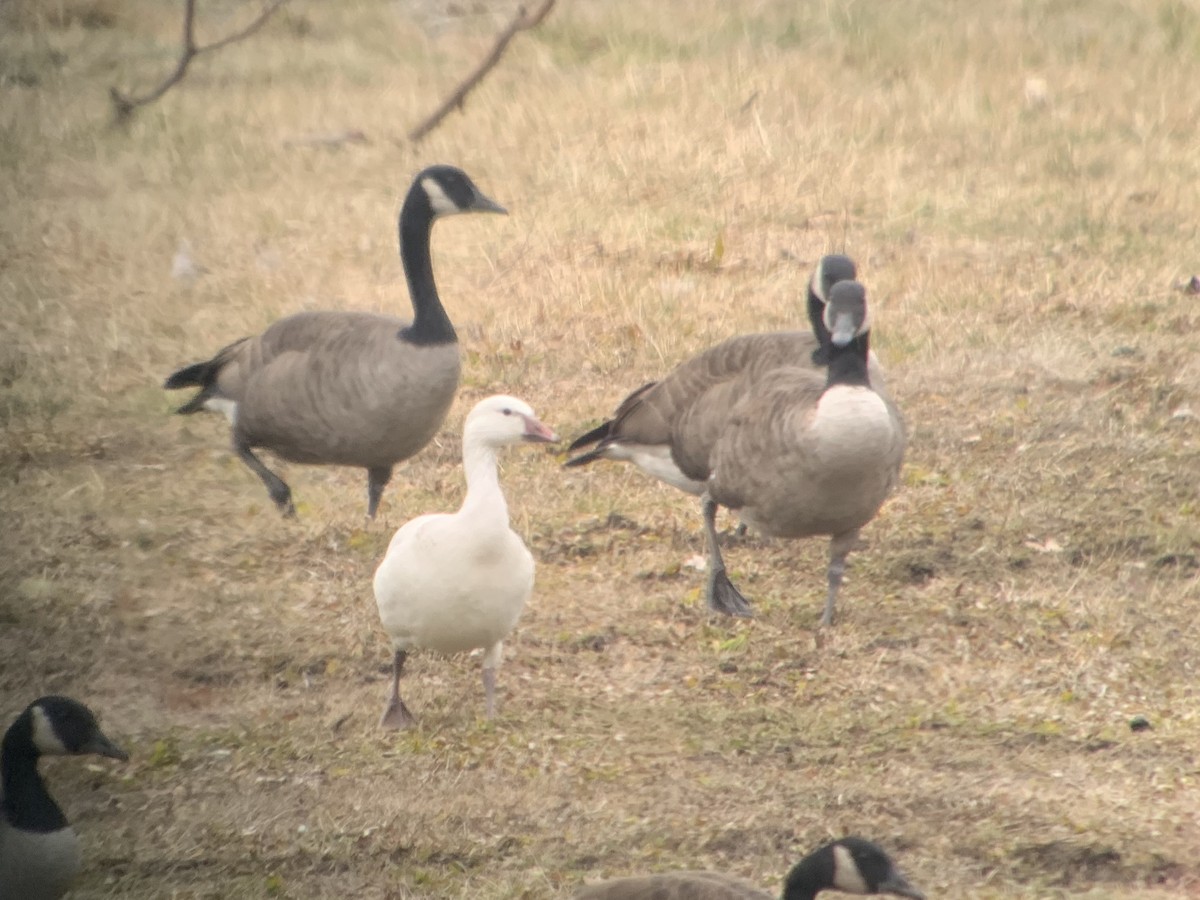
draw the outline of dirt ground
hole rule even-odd
[[[712,866],[777,886],[794,860],[830,837],[856,832],[882,843],[930,898],[1180,898],[1200,896],[1200,297],[1198,293],[1200,11],[1182,0],[1079,3],[828,2],[560,2],[540,28],[521,35],[465,105],[416,147],[405,136],[489,50],[511,7],[293,0],[253,37],[199,58],[180,86],[116,126],[107,90],[148,91],[176,60],[181,6],[141,0],[10,0],[0,8],[0,716],[6,723],[39,694],[64,692],[88,702],[132,760],[46,760],[47,781],[82,836],[85,866],[72,896],[84,898],[562,898],[584,881],[636,872]],[[902,483],[854,553],[834,628],[819,631],[827,542],[730,541],[726,561],[759,615],[735,622],[705,613],[698,503],[614,462],[563,471],[561,448],[517,448],[501,472],[513,520],[539,562],[535,594],[507,648],[496,719],[484,721],[478,657],[413,656],[405,696],[421,723],[407,734],[379,730],[390,658],[369,579],[396,527],[421,512],[453,509],[463,496],[459,436],[463,412],[490,392],[516,393],[567,438],[594,426],[632,389],[729,334],[804,326],[803,290],[815,260],[831,250],[854,256],[873,306],[874,345],[911,429]],[[461,395],[436,442],[398,469],[376,522],[366,523],[363,472],[282,464],[300,515],[281,520],[216,416],[174,417],[163,377],[292,311],[324,308],[408,312],[394,219],[413,174],[433,161],[460,164],[511,216],[450,218],[433,231],[435,277],[465,353]],[[202,44],[241,26],[258,7],[225,1],[199,4]]]

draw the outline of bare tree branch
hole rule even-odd
[[[184,19],[181,54],[172,73],[154,89],[147,94],[137,97],[123,94],[115,87],[110,87],[110,95],[118,121],[127,119],[136,108],[153,103],[183,79],[193,59],[200,54],[216,50],[243,39],[255,32],[288,0],[272,0],[264,5],[258,16],[243,29],[207,45],[198,46],[195,41],[194,25],[196,0],[185,0]]]
[[[472,73],[468,75],[439,107],[409,133],[408,138],[415,143],[427,136],[452,110],[462,108],[467,94],[479,84],[485,76],[499,61],[510,42],[517,33],[535,28],[544,20],[554,5],[555,0],[543,0],[540,6],[530,14],[522,7],[518,8],[516,15],[504,31],[499,34],[491,51]]]

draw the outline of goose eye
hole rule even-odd
[[[512,414],[512,410],[508,408],[504,408],[502,411],[504,415],[509,416]]]

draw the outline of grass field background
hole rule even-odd
[[[106,91],[148,89],[174,65],[182,5],[138,0],[6,0],[0,9],[0,705],[5,723],[40,693],[65,692],[89,702],[132,761],[50,760],[43,767],[82,836],[86,863],[74,896],[138,898],[560,898],[585,879],[682,867],[718,867],[775,886],[795,859],[828,837],[857,832],[884,843],[930,897],[1184,898],[1200,892],[1200,297],[1181,288],[1200,268],[1200,8],[1184,0],[997,2],[562,0],[539,30],[521,35],[466,105],[416,148],[404,136],[487,51],[511,6],[293,1],[254,37],[197,61],[183,85],[116,127]],[[630,390],[712,343],[735,333],[803,326],[803,287],[817,258],[830,250],[852,254],[873,304],[874,342],[911,429],[902,487],[864,533],[831,630],[818,634],[827,542],[751,542],[727,550],[732,573],[760,614],[750,622],[712,619],[703,608],[698,504],[616,463],[565,472],[553,450],[526,448],[505,457],[503,478],[513,517],[539,562],[537,591],[508,647],[495,721],[483,721],[478,658],[413,658],[406,696],[422,725],[407,735],[379,731],[390,652],[375,615],[369,580],[393,530],[416,513],[454,508],[463,493],[457,433],[466,408],[492,391],[517,393],[566,437],[593,426]],[[280,520],[257,479],[230,453],[222,419],[173,417],[162,377],[291,311],[326,308],[408,312],[394,217],[414,172],[433,161],[460,164],[511,216],[450,218],[434,230],[435,275],[465,351],[464,386],[440,438],[396,473],[377,522],[365,523],[362,472],[287,466],[300,517]],[[201,2],[201,41],[234,29],[255,7]],[[174,279],[171,260],[184,241],[202,272]],[[366,140],[329,146],[311,139],[351,130]]]

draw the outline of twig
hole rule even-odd
[[[257,17],[241,30],[209,44],[198,46],[195,41],[194,24],[196,0],[185,0],[185,6],[181,54],[174,70],[163,82],[147,94],[137,97],[123,94],[115,87],[110,87],[110,95],[118,122],[127,119],[136,108],[153,103],[183,79],[193,59],[200,54],[219,49],[247,37],[259,29],[288,0],[271,0],[262,9]]]
[[[409,139],[415,143],[424,138],[454,109],[461,109],[467,95],[499,61],[513,37],[518,33],[537,27],[546,18],[556,0],[544,0],[533,13],[527,13],[524,7],[518,8],[516,15],[505,30],[499,34],[491,51],[472,73],[466,77],[452,93],[436,110],[409,133]]]

